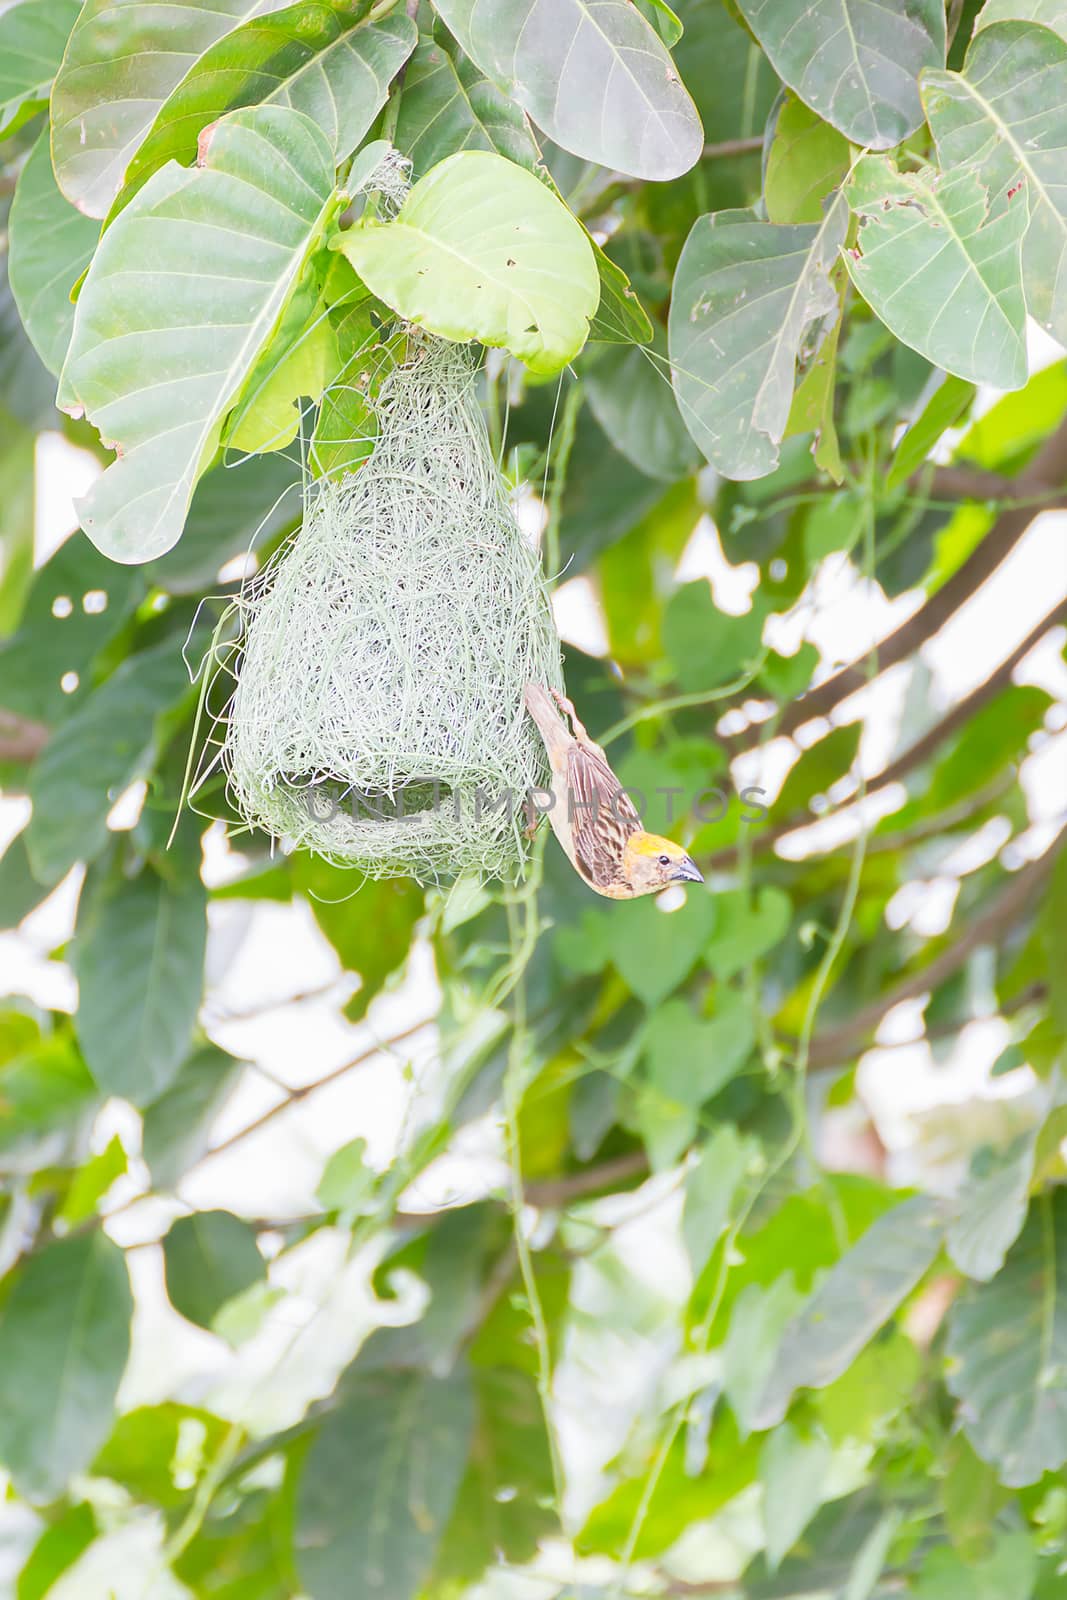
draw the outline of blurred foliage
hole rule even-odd
[[[15,930],[62,882],[77,906],[73,939],[53,955],[78,977],[77,1010],[46,1012],[7,985],[0,1006],[0,1442],[20,1600],[172,1600],[618,1599],[635,1595],[1053,1600],[1067,1585],[1067,1108],[1067,855],[1033,813],[1019,770],[1064,720],[1047,689],[1013,679],[1020,628],[991,629],[982,681],[956,705],[935,706],[921,652],[1067,484],[1067,362],[1021,373],[1023,305],[1063,337],[1051,278],[1067,244],[1058,162],[1067,146],[1064,7],[971,1],[900,9],[818,0],[791,31],[772,0],[602,0],[603,36],[566,0],[539,32],[517,0],[411,8],[303,0],[270,24],[251,7],[25,0],[0,12],[0,180],[10,272],[0,286],[0,781],[28,818],[0,858],[0,930]],[[122,238],[171,145],[185,160],[208,122],[267,99],[340,165],[390,136],[423,174],[459,150],[493,151],[542,174],[596,241],[602,305],[591,343],[558,379],[495,355],[482,379],[486,418],[508,475],[544,497],[549,576],[586,579],[604,625],[606,656],[567,649],[568,689],[655,827],[685,840],[708,875],[679,908],[597,901],[542,835],[523,886],[371,884],[251,833],[234,835],[225,874],[203,868],[208,817],[230,820],[220,778],[179,809],[197,702],[182,658],[197,662],[254,546],[261,561],[298,522],[296,451],[243,459],[218,445],[225,414],[274,422],[323,380],[291,354],[328,304],[327,353],[376,312],[312,240],[299,287],[242,370],[192,468],[182,542],[143,565],[115,565],[78,532],[34,566],[35,502],[59,435],[106,464],[111,446],[53,407],[80,278],[99,235]],[[382,1009],[408,974],[433,967],[439,998],[426,1090],[414,1070],[419,1017],[386,1039],[413,1096],[391,1159],[341,1119],[305,1216],[200,1206],[205,1157],[248,1141],[374,1055]],[[348,980],[334,1024],[354,1030],[350,1063],[301,1062],[236,1126],[229,1100],[257,1074],[220,1046],[213,991],[231,953],[219,916],[281,906],[316,926]],[[998,1099],[979,1097],[927,1122],[931,1159],[908,1192],[866,1106],[858,1061],[902,1002],[939,1058],[975,1019],[999,1019]],[[242,1394],[278,1394],[276,1412],[210,1405],[165,1355],[151,1404],[128,1404],[122,1376],[146,1361],[131,1254],[141,1245],[188,1341],[216,1351]],[[282,1376],[320,1340],[303,1273],[318,1248],[361,1269],[373,1332],[293,1401]],[[840,576],[916,605],[876,651],[838,662],[807,635]],[[426,1212],[417,1181],[469,1141],[505,1156],[449,1208]],[[753,580],[750,609],[728,615],[692,565],[715,545]],[[986,147],[969,69],[994,56],[1000,130]],[[892,667],[902,684],[900,716],[848,697]],[[1060,572],[1037,600],[1029,648],[1064,619]],[[936,882],[953,910],[936,932],[909,914]],[[1017,72],[1028,61],[1032,145],[1020,153]],[[856,76],[836,55],[839,13],[859,31]],[[787,771],[775,790],[761,752],[779,735]],[[648,105],[676,119],[637,139]],[[724,349],[737,358],[735,389],[718,389]],[[107,367],[94,412],[109,439]],[[654,1229],[642,1258],[627,1223]],[[676,401],[669,363],[689,351]],[[276,391],[256,414],[263,371]]]

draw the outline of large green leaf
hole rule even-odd
[[[814,114],[809,108],[790,94],[784,94],[777,108],[767,148],[764,182],[764,199],[769,220],[776,223],[817,223],[822,220],[825,198],[842,183],[848,171],[850,156],[848,142],[839,131]]]
[[[51,1244],[29,1259],[18,1273],[0,1312],[0,1457],[24,1495],[45,1501],[55,1499],[74,1473],[85,1470],[110,1430],[115,1397],[128,1355],[132,1303],[124,1254],[104,1233],[99,1230]]]
[[[671,386],[660,360],[632,345],[622,344],[599,354],[584,376],[591,411],[617,450],[647,475],[673,481],[694,471],[700,459],[679,412]]]
[[[1067,0],[986,0],[974,22],[976,31],[1003,21],[1028,21],[1041,24],[1067,38]]]
[[[1067,1189],[1059,1188],[1034,1202],[1026,1225],[1000,1272],[988,1283],[968,1285],[952,1307],[949,1318],[947,1383],[960,1402],[962,1424],[977,1454],[996,1467],[1001,1483],[1013,1487],[1036,1482],[1044,1472],[1057,1470],[1067,1458]]]
[[[75,955],[81,998],[77,1021],[79,1039],[93,1077],[106,1092],[126,1097],[138,1105],[147,1105],[172,1083],[189,1049],[201,995],[206,937],[206,899],[199,880],[171,886],[148,869],[132,881],[119,878],[101,888],[80,924]]]
[[[179,540],[195,481],[215,450],[222,420],[274,328],[335,204],[333,155],[323,134],[303,115],[281,106],[260,106],[229,114],[202,142],[198,166],[188,169],[172,164],[156,173],[105,233],[79,297],[72,340],[60,384],[59,405],[73,412],[84,410],[120,454],[80,505],[83,527],[100,549],[117,561],[138,562],[161,555]]]
[[[50,86],[62,59],[68,36],[79,13],[78,0],[21,0],[20,4],[9,6],[0,17],[0,138],[12,133],[48,99]]]
[[[700,156],[703,134],[697,113],[658,35],[629,0],[538,0],[533,6],[516,0],[439,0],[436,8],[468,56],[563,149],[607,167],[642,178],[664,181],[688,171]]]
[[[942,66],[945,55],[945,14],[942,0],[814,0],[736,0],[779,76],[807,105],[858,145],[877,150],[892,148],[908,136],[924,120],[916,81],[922,68]]]
[[[25,839],[34,871],[42,883],[55,884],[77,861],[90,862],[102,851],[108,839],[107,816],[119,793],[136,779],[148,776],[155,750],[158,717],[189,689],[188,672],[179,652],[170,641],[151,652],[130,658],[80,706],[58,735],[49,740],[32,770],[31,787],[34,809]]]
[[[583,347],[599,296],[596,262],[586,234],[564,205],[529,172],[493,152],[468,150],[449,157],[411,189],[394,222],[358,226],[341,235],[341,247],[371,291],[406,318],[448,339],[504,347],[539,373],[551,374],[561,369]]]
[[[226,112],[259,103],[287,106],[306,115],[325,135],[339,164],[363,139],[385,101],[392,78],[410,54],[416,40],[415,24],[403,13],[388,16],[376,25],[366,22],[367,0],[301,0],[300,4],[249,21],[223,37],[201,56],[163,105],[130,164],[115,207],[123,207],[153,173],[173,158],[184,165],[195,156],[201,131]]]
[[[11,287],[24,327],[46,367],[58,376],[66,355],[75,316],[69,293],[90,262],[100,232],[97,223],[71,206],[57,187],[53,170],[47,130],[41,134],[20,175],[12,203],[9,224],[9,274]]]
[[[187,1059],[169,1088],[146,1109],[143,1120],[142,1154],[156,1189],[172,1189],[207,1149],[212,1123],[235,1087],[245,1065],[212,1045],[204,1045]]]
[[[862,218],[857,248],[844,253],[850,276],[873,310],[899,338],[935,364],[959,376],[1009,389],[1022,387],[1027,375],[1021,248],[1029,220],[1024,189],[998,216],[989,214],[987,193],[973,170],[901,172],[887,158],[870,156],[856,163],[846,192],[852,209]]]
[[[426,1576],[450,1516],[464,1472],[474,1419],[470,1380],[462,1370],[442,1380],[417,1372],[383,1372],[348,1380],[342,1405],[326,1419],[311,1447],[300,1479],[295,1537],[297,1569],[311,1600],[350,1600],[354,1594],[386,1600],[412,1600]]]
[[[813,331],[820,331],[837,310],[837,296],[829,277],[845,235],[848,211],[839,195],[831,204],[821,224],[781,226],[759,220],[746,211],[730,211],[699,218],[686,241],[676,272],[669,319],[670,358],[675,391],[686,426],[711,463],[726,477],[746,479],[764,476],[775,468],[789,416],[797,361]]]
[[[4,681],[3,702],[5,709],[51,724],[60,722],[87,698],[92,686],[91,666],[126,623],[128,610],[144,596],[145,585],[142,573],[117,567],[98,552],[87,539],[77,533],[66,541],[33,576],[17,632],[0,643],[0,675]]]
[[[948,1228],[947,1246],[954,1263],[969,1277],[988,1281],[1002,1268],[1007,1252],[1024,1225],[1038,1131],[1037,1127],[1021,1134],[1001,1151],[985,1147],[976,1153],[956,1201],[956,1212]]]
[[[448,156],[464,149],[492,150],[531,170],[538,160],[538,150],[521,109],[501,91],[448,39],[422,36],[406,68],[395,137],[396,147],[411,159],[416,180]]]
[[[65,1033],[49,1036],[19,1051],[0,1068],[0,1170],[6,1174],[30,1174],[42,1165],[57,1164],[74,1157],[101,1096],[71,1038]]]
[[[1061,342],[1067,341],[1067,42],[1049,30],[1026,23],[1008,23],[981,30],[968,52],[963,73],[937,72],[924,74],[923,99],[942,167],[971,166],[987,190],[993,211],[1019,203],[1018,187],[1024,179],[1029,197],[1030,221],[1023,248],[1023,273],[1028,311]]]
[[[761,1428],[775,1425],[784,1417],[796,1388],[823,1388],[838,1378],[917,1284],[935,1258],[943,1240],[945,1219],[939,1202],[917,1196],[898,1205],[872,1225],[855,1246],[842,1257],[787,1328],[782,1341],[780,1354],[763,1394],[754,1423]]]
[[[89,215],[103,218],[123,182],[128,164],[163,103],[197,60],[215,41],[250,16],[281,8],[282,0],[171,0],[165,5],[144,4],[142,0],[87,0],[73,29],[52,94],[52,146],[58,184],[69,200]]]
[[[226,1210],[199,1211],[176,1220],[162,1242],[167,1293],[174,1308],[189,1321],[209,1329],[218,1311],[231,1299],[265,1278],[265,1265],[257,1246],[255,1233],[249,1224]]]

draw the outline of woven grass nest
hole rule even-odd
[[[470,349],[410,329],[405,358],[383,378],[375,403],[377,442],[360,470],[307,486],[303,526],[244,591],[237,686],[229,703],[223,757],[232,799],[243,817],[293,847],[304,847],[377,878],[404,875],[438,883],[468,872],[512,882],[521,871],[526,849],[522,798],[548,776],[543,749],[522,702],[527,680],[562,688],[560,651],[538,555],[518,526],[490,446],[476,392],[477,360]]]

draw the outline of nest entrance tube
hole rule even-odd
[[[278,837],[379,877],[407,875],[442,882],[466,872],[513,881],[525,857],[523,802],[548,776],[543,748],[522,701],[526,681],[562,688],[560,651],[538,555],[520,531],[494,459],[475,390],[477,362],[470,349],[410,330],[406,358],[384,378],[374,405],[378,431],[372,455],[357,472],[308,486],[303,526],[247,589],[241,604],[244,625],[237,685],[230,702],[223,756],[231,794],[243,817]]]

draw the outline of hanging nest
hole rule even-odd
[[[475,389],[477,363],[470,349],[409,329],[405,359],[383,379],[374,405],[377,441],[359,471],[307,487],[303,526],[247,588],[241,604],[243,633],[223,752],[231,795],[243,818],[277,837],[378,877],[409,875],[424,881],[448,880],[468,870],[492,878],[515,879],[525,856],[523,798],[548,777],[543,749],[522,702],[526,681],[562,687],[560,650],[537,553],[519,529],[491,450]]]

